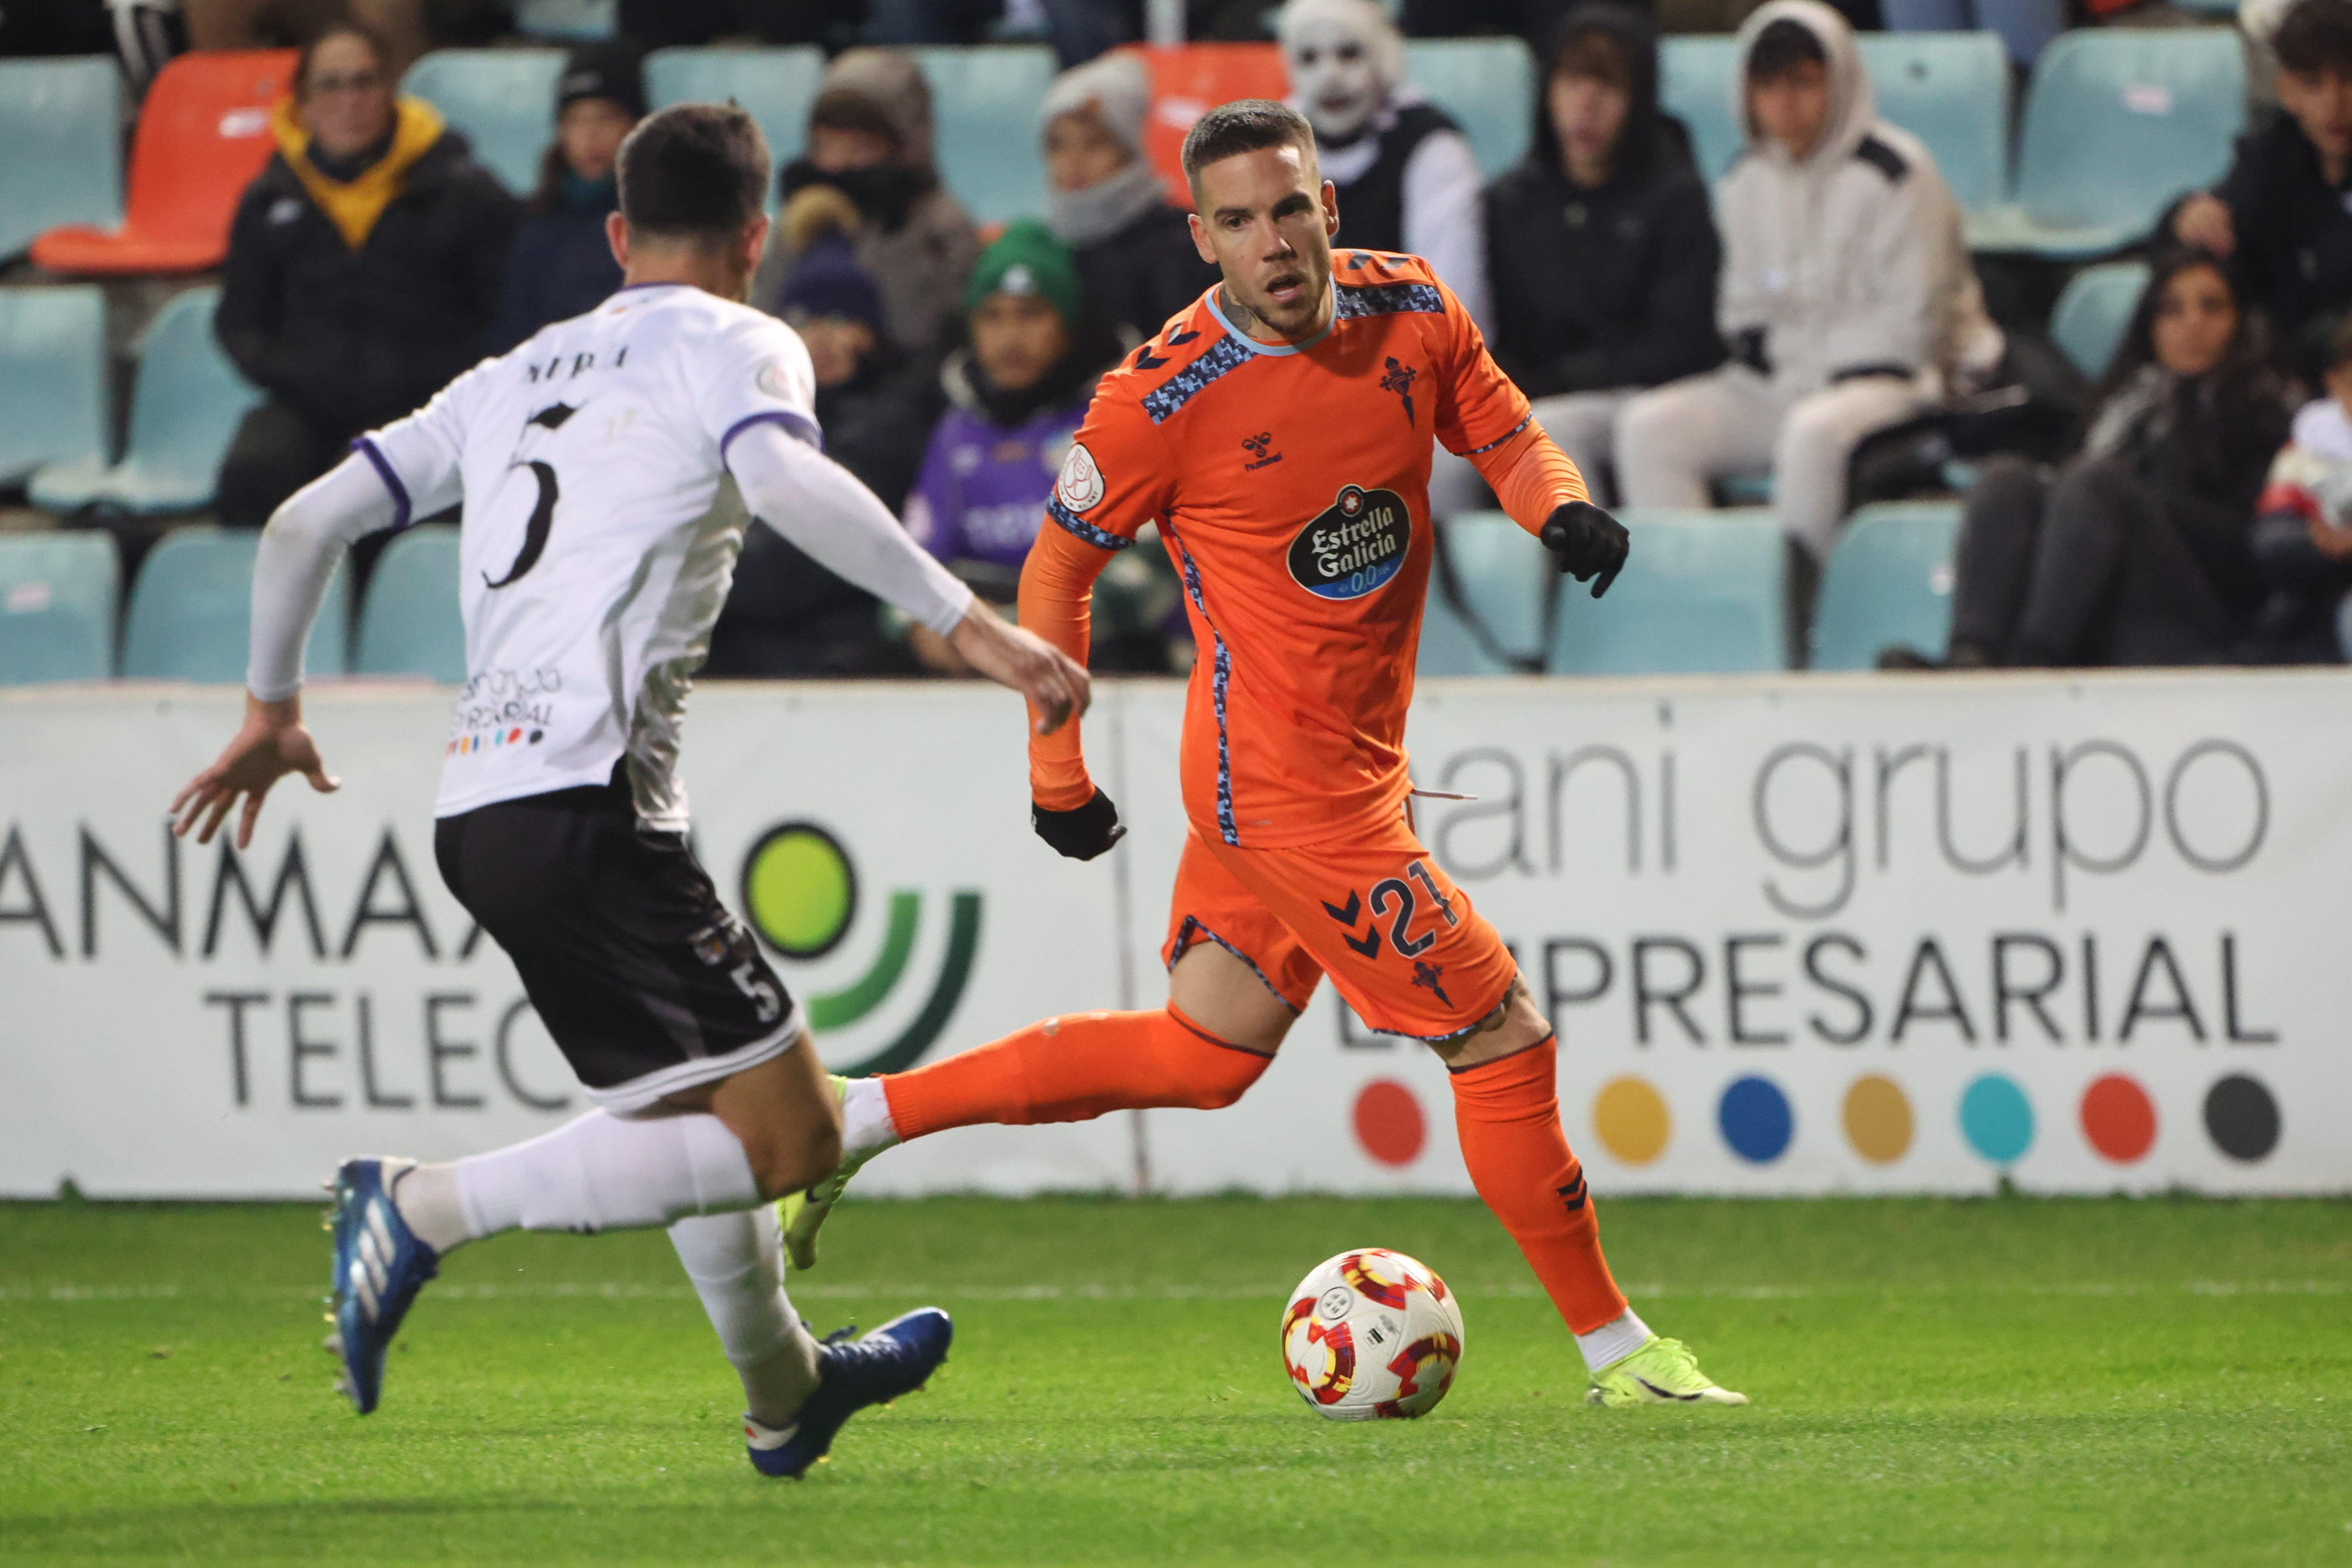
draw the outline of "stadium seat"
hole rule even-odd
[[[775,202],[777,169],[801,155],[805,146],[808,111],[815,97],[824,65],[823,54],[814,47],[782,48],[676,47],[655,51],[646,60],[645,76],[649,102],[657,109],[686,101],[736,102],[752,115],[767,139],[772,157],[768,200]]]
[[[1874,668],[1879,652],[1899,643],[1938,655],[1948,642],[1951,608],[1953,548],[1961,517],[1958,501],[1882,503],[1863,507],[1849,519],[1824,569],[1811,638],[1811,667],[1817,670],[1864,670]]]
[[[243,685],[248,663],[252,579],[259,531],[193,524],[173,529],[150,549],[138,572],[128,605],[121,666],[125,677]],[[348,573],[338,566],[306,651],[305,670],[311,675],[343,674],[349,594]]]
[[[106,678],[112,669],[120,562],[112,535],[98,530],[0,534],[0,685]]]
[[[120,463],[109,468],[101,463],[53,466],[37,471],[27,488],[33,504],[54,510],[70,510],[88,506],[135,513],[159,513],[204,507],[214,497],[220,463],[246,411],[261,400],[261,393],[239,374],[219,346],[212,327],[219,289],[208,286],[175,294],[151,323],[142,345],[133,395],[127,451]]]
[[[2150,270],[2145,263],[2134,261],[2101,264],[2086,267],[2070,278],[2054,307],[2051,319],[2051,337],[2079,371],[2095,382],[2105,376],[2147,284]]]
[[[458,596],[459,528],[446,524],[421,525],[393,539],[376,563],[361,609],[352,664],[355,674],[425,675],[443,684],[463,684],[467,675],[465,634]]]
[[[980,224],[995,224],[1043,214],[1045,204],[1045,181],[1035,121],[1036,112],[1056,73],[1053,51],[1038,44],[961,47],[929,47],[912,49],[932,92],[938,168],[944,183]]]
[[[423,56],[404,76],[402,92],[429,101],[471,145],[475,158],[517,194],[527,194],[537,187],[542,157],[554,137],[556,86],[566,57],[562,50],[528,48],[442,49]]]
[[[1729,35],[1688,35],[1665,37],[1661,43],[1660,91],[1662,107],[1678,118],[1690,134],[1700,173],[1710,183],[1721,178],[1744,147],[1745,135],[1736,114],[1736,78],[1738,57],[1735,39]]]
[[[2225,171],[2244,117],[2246,74],[2242,45],[2232,27],[2125,28],[2083,28],[2059,37],[2036,65],[2024,113],[2013,205],[1970,217],[1968,238],[1972,249],[2029,253],[2055,260],[2081,260],[2116,251],[2147,235],[2166,206],[2188,192],[2210,185]]]
[[[1488,650],[1459,611],[1455,610],[1436,581],[1432,582],[1426,599],[1415,664],[1416,678],[1459,676],[1500,676],[1516,673],[1511,665]]]
[[[0,60],[0,259],[20,255],[41,232],[67,224],[110,227],[121,222],[121,68],[110,57]]]
[[[1542,658],[1546,619],[1559,572],[1540,542],[1501,512],[1465,513],[1441,524],[1441,536],[1448,563],[1465,603],[1504,653],[1533,664]]]
[[[1998,209],[2007,194],[2008,131],[2011,120],[2011,65],[1999,34],[1983,32],[1869,32],[1856,37],[1858,53],[1871,78],[1881,115],[1925,142],[1957,201],[1969,213]]]
[[[32,260],[51,272],[74,275],[116,275],[199,271],[219,266],[226,254],[229,228],[237,201],[276,149],[268,126],[270,108],[289,91],[296,56],[292,51],[194,51],[173,58],[157,74],[143,101],[132,145],[127,201],[121,227],[109,231],[79,225],[52,229],[33,242]]]
[[[1244,98],[1282,98],[1287,91],[1286,73],[1277,47],[1269,43],[1210,43],[1133,48],[1144,61],[1151,78],[1151,103],[1145,127],[1145,152],[1177,199],[1191,205],[1180,159],[1182,141],[1195,121],[1213,106]]]
[[[563,44],[602,41],[616,36],[618,0],[520,0],[514,7],[516,30],[526,37]]]
[[[95,285],[60,287],[0,289],[0,487],[16,485],[45,465],[103,468],[110,424],[103,294]]]
[[[1475,38],[1412,39],[1406,44],[1406,79],[1462,125],[1487,180],[1498,176],[1525,156],[1532,131],[1536,79],[1535,65],[1525,45],[1515,37]]]
[[[1596,601],[1573,584],[1563,591],[1550,640],[1546,667],[1556,674],[1779,672],[1786,666],[1786,543],[1769,512],[1745,509],[1715,512],[1625,511],[1619,515],[1633,537],[1628,565],[1605,599]]]

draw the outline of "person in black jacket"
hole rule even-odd
[[[260,527],[281,500],[341,459],[355,435],[410,413],[478,358],[495,311],[520,212],[515,202],[426,103],[394,99],[386,47],[368,31],[344,23],[320,35],[299,57],[294,98],[279,105],[271,121],[279,149],[246,193],[234,217],[215,329],[230,358],[268,397],[245,418],[221,467],[216,507],[223,522]]]
[[[1614,413],[1634,392],[1713,369],[1725,358],[1714,320],[1721,251],[1707,197],[1681,124],[1658,108],[1656,36],[1645,15],[1630,5],[1600,0],[1572,9],[1555,33],[1528,157],[1486,193],[1486,231],[1495,317],[1492,349],[1497,362],[1534,401],[1536,419],[1597,486],[1608,468]]]
[[[548,325],[591,310],[620,286],[623,275],[606,234],[606,217],[618,208],[614,170],[621,142],[646,111],[640,56],[626,43],[598,43],[576,48],[558,83],[557,136],[543,156],[541,181],[510,252],[500,312],[488,335],[488,352],[504,353]]]
[[[2352,302],[2352,0],[2296,0],[2274,34],[2280,104],[2239,140],[2231,168],[2215,191],[2189,195],[2172,211],[2166,229],[2182,244],[2200,246],[2230,262],[2248,289],[2249,302],[2262,309],[2283,339],[2296,370],[2315,386],[2328,368],[2330,333]]]

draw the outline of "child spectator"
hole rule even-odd
[[[268,397],[245,417],[221,468],[216,508],[225,523],[257,527],[291,493],[342,459],[356,434],[409,413],[478,358],[497,309],[520,208],[425,102],[395,99],[386,47],[369,31],[343,23],[325,30],[299,57],[293,99],[280,103],[270,120],[278,149],[245,193],[232,223],[215,329],[229,357]]]
[[[1713,318],[1721,253],[1706,191],[1681,124],[1658,108],[1656,36],[1644,12],[1613,0],[1593,0],[1569,13],[1554,40],[1528,156],[1486,192],[1486,233],[1496,332],[1491,346],[1498,363],[1533,401],[1537,421],[1586,473],[1588,486],[1605,484],[1616,413],[1639,390],[1711,370],[1724,359]]]
[[[1770,465],[1781,528],[1820,559],[1827,556],[1844,509],[1847,459],[1868,434],[1912,416],[1990,373],[2001,360],[2002,338],[1987,316],[1961,235],[1961,214],[1927,150],[1911,135],[1880,120],[1847,22],[1819,0],[1770,0],[1741,27],[1739,81],[1748,148],[1717,189],[1725,254],[1717,320],[1735,363],[1638,396],[1623,409],[1614,432],[1620,495],[1628,507],[1697,508],[1708,505],[1711,481]]]
[[[501,309],[489,339],[488,351],[501,354],[544,327],[591,310],[619,287],[623,277],[606,235],[606,216],[618,209],[614,165],[621,142],[646,111],[640,56],[630,46],[608,43],[585,45],[574,51],[558,85],[557,136],[543,156],[541,181],[510,254]]]
[[[2252,549],[2256,499],[2290,423],[2285,383],[2269,366],[2261,323],[2244,310],[2222,263],[2204,250],[2178,249],[2160,256],[2105,385],[2081,453],[2054,477],[2015,456],[1988,461],[1969,495],[1956,555],[1950,667],[2211,664],[2241,656],[2266,593]],[[1896,668],[1921,663],[1895,650],[1881,662]]]
[[[1165,183],[1143,154],[1143,132],[1151,84],[1144,63],[1131,53],[1107,56],[1061,75],[1039,109],[1039,123],[1049,182],[1046,224],[1073,254],[1084,301],[1077,344],[1087,363],[1101,370],[1141,343],[1217,279],[1217,270],[1196,254],[1184,213],[1170,204]]]
[[[2273,594],[2261,617],[2259,654],[2278,662],[2337,662],[2352,656],[2352,318],[2337,323],[2325,382],[2329,395],[2306,404],[2295,415],[2289,442],[2273,462],[2259,506],[2252,548]]]
[[[2274,33],[2280,104],[2240,139],[2230,172],[2214,191],[2188,196],[2171,214],[2168,231],[2181,243],[2201,246],[2231,263],[2245,283],[2250,303],[2263,311],[2301,372],[2315,382],[2326,367],[2333,328],[2352,298],[2352,0],[2295,0]]]
[[[857,261],[880,289],[887,334],[899,350],[915,356],[942,352],[952,334],[965,278],[981,246],[972,220],[936,175],[929,89],[912,57],[893,48],[857,47],[844,52],[829,64],[812,110],[807,152],[781,172],[781,191],[785,203],[812,185],[831,185],[847,196],[861,214],[861,226],[855,242]],[[772,232],[753,287],[753,300],[772,312],[782,278],[796,260],[781,225]]]

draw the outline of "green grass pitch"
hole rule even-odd
[[[0,1562],[1056,1563],[2352,1563],[2352,1206],[2338,1202],[2037,1201],[1604,1202],[1612,1259],[1646,1314],[1757,1403],[1746,1410],[1605,1412],[1586,1407],[1574,1350],[1497,1226],[1473,1204],[1425,1200],[992,1201],[847,1204],[796,1300],[821,1330],[934,1301],[958,1316],[954,1357],[927,1392],[852,1423],[829,1463],[801,1485],[756,1479],[736,1439],[736,1386],[662,1236],[505,1237],[467,1250],[425,1293],[390,1365],[383,1410],[362,1421],[332,1395],[318,1302],[327,1250],[314,1211],[278,1207],[0,1205]],[[1363,1243],[1403,1249],[1441,1270],[1464,1300],[1466,1364],[1446,1404],[1420,1423],[1326,1424],[1284,1382],[1276,1339],[1284,1291],[1326,1254]]]

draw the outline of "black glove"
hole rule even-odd
[[[1128,831],[1119,821],[1114,801],[1098,787],[1086,805],[1068,810],[1051,810],[1031,803],[1034,831],[1061,856],[1084,861],[1092,860],[1110,850]]]
[[[1607,512],[1588,501],[1568,502],[1555,509],[1540,529],[1539,538],[1552,554],[1559,570],[1580,582],[1596,579],[1591,596],[1597,600],[1607,591],[1626,562],[1631,539],[1626,528]]]

